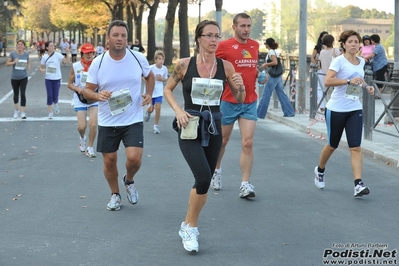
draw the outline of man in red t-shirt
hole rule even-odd
[[[220,42],[216,52],[216,56],[232,63],[237,73],[241,73],[246,90],[246,97],[243,104],[237,102],[228,87],[228,83],[226,83],[226,88],[223,93],[220,108],[223,114],[222,123],[222,129],[223,141],[215,172],[212,178],[211,185],[216,190],[221,190],[221,161],[233,129],[234,123],[238,120],[241,136],[242,150],[240,158],[240,165],[242,173],[242,181],[239,196],[243,198],[251,197],[255,197],[254,187],[249,182],[253,161],[253,139],[257,118],[257,105],[256,80],[259,73],[257,67],[259,43],[249,38],[252,22],[250,16],[244,13],[239,13],[233,19],[233,23],[232,27],[235,33],[235,36],[227,40]]]

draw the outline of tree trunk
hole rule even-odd
[[[123,3],[122,1],[118,0],[114,6],[113,20],[122,20],[122,21],[124,20],[123,11],[124,10]]]
[[[142,28],[142,21],[144,10],[144,4],[140,3],[139,3],[137,7],[137,13],[135,9],[134,12],[134,18],[135,16],[134,25],[134,33],[135,39],[139,39],[140,43],[143,44],[141,40]]]
[[[129,42],[133,41],[133,14],[132,10],[133,10],[135,6],[134,5],[131,1],[126,7],[127,23],[128,28],[129,30],[128,37],[127,41]]]
[[[172,65],[173,57],[174,57],[173,42],[173,31],[175,20],[175,15],[177,6],[179,2],[179,0],[169,0],[167,11],[165,18],[165,22],[164,43],[164,47],[165,59],[164,63],[167,67],[168,66]]]
[[[147,19],[148,27],[148,34],[147,53],[147,60],[152,61],[154,60],[154,55],[156,47],[155,32],[155,18],[156,14],[159,4],[160,0],[154,0],[154,1],[153,5],[149,8],[149,15]]]
[[[190,55],[190,43],[188,31],[188,16],[187,12],[188,6],[187,0],[180,0],[179,13],[179,24],[180,54],[180,58],[189,57]]]

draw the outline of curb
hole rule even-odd
[[[372,158],[391,166],[397,167],[399,168],[398,152],[394,150],[390,151],[386,149],[385,150],[377,151],[372,147],[378,144],[376,144],[371,141],[362,139],[362,147],[361,145],[363,155],[365,155]],[[273,120],[284,124],[288,126],[302,131],[309,134],[309,126],[305,125],[299,123],[294,120],[285,118],[283,116],[275,114],[272,112],[268,111],[266,117]],[[311,129],[313,136],[317,136],[317,138],[322,138],[327,139],[327,133],[315,128]],[[340,142],[340,146],[343,145],[347,146],[347,142],[343,136]],[[300,116],[305,114],[296,114],[296,116]]]

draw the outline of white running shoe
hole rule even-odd
[[[147,122],[149,121],[151,114],[151,112],[150,114],[147,110],[144,116],[144,121]]]
[[[251,197],[255,197],[254,185],[250,184],[251,183],[241,184],[240,190],[239,197],[244,198]]]
[[[26,114],[27,113],[22,112],[21,115],[21,119],[27,119]]]
[[[315,178],[314,177],[314,182],[316,186],[317,187],[321,189],[324,189],[325,187],[324,177],[324,173],[319,173],[318,170],[318,166],[316,166],[314,170]]]
[[[120,195],[116,194],[112,194],[110,200],[107,205],[107,209],[113,211],[115,211],[120,210],[121,206],[121,199]]]
[[[188,225],[189,224],[187,224],[183,221],[181,224],[181,226],[179,232],[179,236],[183,238],[183,236],[185,232],[184,232],[186,228]]]
[[[135,183],[131,184],[126,184],[125,182],[126,174],[122,179],[124,185],[126,189],[127,194],[127,198],[130,203],[133,204],[137,204],[139,197],[138,191],[137,190],[135,186]]]
[[[14,116],[13,114],[14,119],[18,119],[20,115],[19,110],[14,110]]]
[[[48,119],[52,119],[53,117],[53,112],[50,112],[48,116]]]
[[[219,173],[215,172],[212,177],[211,181],[211,185],[213,189],[218,191],[219,190],[222,188],[222,184],[221,180],[222,178],[221,173]]]
[[[87,156],[91,158],[95,158],[96,157],[96,153],[95,155],[93,147],[87,147],[86,153],[86,157]]]
[[[80,136],[79,147],[79,149],[81,153],[84,153],[86,150],[87,149],[86,144],[86,136],[83,137],[85,138],[81,138]]]
[[[159,129],[158,125],[154,125],[153,128],[154,134],[160,134],[161,132]]]
[[[354,197],[360,197],[364,195],[368,195],[370,192],[369,188],[362,183],[364,182],[360,182],[359,184],[355,186],[354,191]]]
[[[60,109],[58,103],[55,103],[54,106],[55,114],[59,114],[60,113]]]
[[[198,252],[199,250],[199,246],[198,239],[199,233],[197,228],[190,227],[189,225],[184,225],[184,222],[183,222],[179,231],[179,234],[182,239],[182,244],[186,251],[193,252]]]

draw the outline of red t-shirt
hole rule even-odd
[[[259,43],[249,38],[245,44],[237,42],[235,38],[231,38],[220,42],[217,49],[216,53],[216,57],[226,60],[232,63],[237,73],[242,73],[242,76],[244,83],[246,91],[246,96],[244,102],[246,104],[255,102],[257,100],[258,96],[256,92],[256,87],[257,65],[258,59]],[[227,82],[226,83],[226,88],[222,96],[222,100],[233,103],[238,103],[235,98],[231,92]]]

